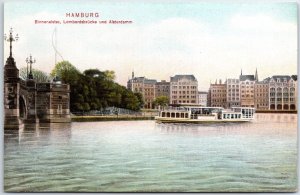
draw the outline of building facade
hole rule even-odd
[[[272,76],[269,80],[269,109],[272,110],[297,110],[297,76],[295,75],[289,76],[279,75],[275,75],[277,76]]]
[[[155,89],[156,83],[157,81],[153,79],[145,79],[144,82],[144,94],[143,92],[144,101],[145,105],[144,103],[145,108],[149,109],[153,109],[154,108],[154,104],[153,103],[155,99],[156,95],[155,93]]]
[[[199,91],[198,94],[198,104],[202,106],[207,106],[208,96],[208,92],[204,91]]]
[[[228,79],[226,80],[227,88],[227,106],[228,108],[235,107],[239,107],[240,105],[240,80],[238,79]]]
[[[254,107],[254,94],[255,94],[254,90],[255,82],[256,80],[254,75],[240,75],[240,106],[243,107]]]
[[[220,107],[227,108],[227,84],[222,84],[222,82],[220,79],[219,84],[217,84],[217,80],[215,84],[211,84],[209,90],[209,95],[208,93],[209,98],[209,102],[210,101],[208,106],[215,107]]]
[[[197,97],[198,99],[198,82],[194,75],[174,75],[176,76],[170,78],[170,104],[197,104],[198,102]]]
[[[269,110],[288,111],[297,110],[297,75],[288,76],[284,75],[276,75],[260,81],[258,79],[257,69],[254,75],[243,75],[242,72],[238,79],[228,79],[223,83],[219,79],[219,83],[211,84],[208,92],[199,92],[197,79],[192,75],[175,75],[174,77],[170,77],[170,82],[163,80],[159,83],[154,79],[148,79],[144,77],[133,77],[127,82],[127,87],[134,92],[138,92],[142,94],[145,102],[145,108],[154,108],[153,101],[160,96],[168,96],[170,104],[175,105],[179,104],[184,105],[198,104],[202,106],[207,106],[228,108],[235,107],[254,107],[258,110]]]
[[[255,108],[258,110],[268,110],[269,108],[269,84],[268,80],[270,79],[266,79],[262,81],[259,81],[255,82],[255,87],[254,85],[255,93],[255,100],[254,98],[255,104]]]
[[[148,79],[144,77],[134,77],[134,74],[132,74],[132,78],[128,80],[127,84],[127,88],[131,90],[132,92],[137,93],[141,93],[144,101],[144,108],[150,109],[154,108],[153,102],[155,99],[156,85],[157,81],[153,79]]]
[[[255,75],[243,75],[241,71],[240,79],[229,79],[225,82],[226,86],[220,83],[211,84],[210,89],[208,95],[208,106],[212,106],[228,108],[241,106],[242,107],[254,107],[258,110],[269,110],[286,111],[290,111],[297,110],[297,75],[288,76],[284,75],[276,75],[265,79],[261,81],[258,80],[258,74],[256,69]],[[224,101],[224,92],[226,89],[226,107]]]
[[[135,93],[139,93],[143,94],[144,88],[144,83],[145,77],[133,77],[133,78],[128,80],[127,85],[127,89],[128,89]]]
[[[157,82],[155,86],[155,96],[157,97],[161,96],[165,96],[169,98],[170,100],[170,82],[166,82],[165,80],[160,81],[162,82]]]

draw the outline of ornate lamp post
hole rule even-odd
[[[36,61],[35,59],[32,59],[32,56],[31,53],[29,59],[28,57],[26,58],[27,68],[27,78],[29,79],[33,79],[32,68],[32,64],[37,62]],[[30,66],[29,75],[28,73],[28,64],[30,64]]]
[[[4,36],[4,40],[8,41],[9,43],[10,41],[10,56],[9,56],[11,59],[12,55],[12,43],[13,41],[17,41],[19,38],[17,33],[14,37],[13,34],[13,30],[14,29],[10,28],[9,35],[8,37],[5,33]]]

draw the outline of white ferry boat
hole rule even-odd
[[[171,107],[164,109],[160,111],[158,116],[154,117],[156,121],[162,123],[198,123],[221,122],[247,122],[253,120],[254,118],[255,109],[250,107],[233,107],[230,109],[225,109],[221,107],[211,107],[189,106],[182,106],[180,107]]]

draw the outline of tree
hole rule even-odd
[[[127,90],[128,91],[124,91],[123,98],[122,97],[122,102],[126,109],[134,110],[136,111],[140,109],[139,104],[139,102],[137,98],[132,92]]]
[[[98,77],[102,78],[106,75],[104,73],[97,69],[88,69],[83,72],[85,76],[92,77]]]
[[[69,62],[67,61],[63,61],[56,64],[54,69],[52,70],[51,75],[53,77],[57,76],[62,79],[63,82],[67,83],[72,84],[78,80],[79,79],[80,71],[74,66]]]
[[[57,64],[51,73],[53,76],[57,75],[66,83],[70,84],[70,110],[73,112],[83,111],[87,112],[91,110],[99,110],[106,107],[111,106],[133,110],[139,110],[143,104],[143,99],[141,94],[135,94],[129,90],[115,82],[114,83],[115,75],[114,71],[101,71],[97,69],[88,69],[83,72],[83,74],[78,71],[73,65],[66,61],[64,61]]]
[[[106,78],[107,79],[112,81],[115,80],[116,76],[115,77],[115,72],[111,70],[106,70],[105,69],[104,74]]]
[[[167,106],[169,102],[169,98],[166,96],[160,96],[156,98],[153,103],[158,106],[162,106],[163,107]]]
[[[36,69],[32,69],[32,72],[34,80],[38,83],[47,82],[49,82],[51,80],[50,76],[46,73],[42,71]],[[19,72],[20,74],[20,78],[24,80],[28,79],[27,78],[27,74],[30,74],[28,73],[27,72],[27,67],[22,67]]]
[[[143,95],[141,93],[137,92],[134,93],[134,94],[137,98],[139,102],[139,107],[142,108],[143,107],[145,103],[143,99]]]

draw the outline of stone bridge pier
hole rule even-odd
[[[31,65],[30,68],[30,72],[26,80],[22,80],[19,76],[19,72],[14,59],[12,56],[12,48],[11,44],[14,40],[12,37],[12,30],[10,33],[10,55],[7,59],[4,69],[4,115],[5,113],[4,122],[4,130],[18,130],[24,127],[24,123],[32,123],[36,124],[43,123],[68,123],[71,121],[69,104],[70,98],[70,89],[68,84],[64,84],[57,79],[47,83],[37,83],[32,74]]]

